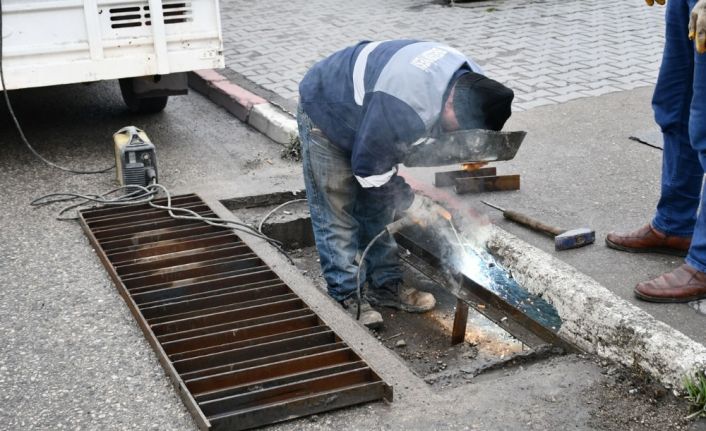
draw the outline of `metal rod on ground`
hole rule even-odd
[[[501,176],[477,177],[459,178],[455,179],[454,191],[458,194],[475,193],[495,191],[511,191],[520,189],[520,175],[499,175]]]
[[[462,343],[465,339],[466,328],[469,308],[467,304],[462,300],[457,298],[456,308],[454,320],[452,333],[451,344],[454,345]]]

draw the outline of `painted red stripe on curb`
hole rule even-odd
[[[251,110],[255,105],[269,103],[265,99],[231,82],[225,77],[214,70],[200,70],[191,73],[189,77],[189,85],[197,91],[203,94],[212,101],[228,111],[243,122],[247,122]]]

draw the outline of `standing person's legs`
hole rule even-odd
[[[690,7],[688,0],[670,0],[667,4],[666,19],[665,46],[657,84],[655,90],[652,103],[655,115],[655,120],[662,130],[664,141],[661,182],[661,196],[652,222],[632,232],[624,233],[610,232],[605,240],[609,247],[630,252],[658,252],[686,256],[695,224],[696,212],[699,202],[703,172],[696,153],[690,144],[688,131],[689,119],[689,107],[692,96],[694,50],[687,31]]]
[[[677,148],[674,152],[672,163],[665,167],[671,176],[666,179],[668,193],[672,188],[672,195],[665,196],[665,186],[654,223],[659,229],[663,225],[675,232],[693,235],[685,264],[671,272],[662,275],[653,280],[638,284],[635,289],[635,295],[641,299],[654,302],[684,302],[706,297],[706,206],[702,192],[703,174],[706,167],[706,91],[706,57],[697,54],[687,36],[689,13],[697,0],[680,0],[668,2],[667,26],[668,46],[665,50],[665,61],[667,56],[667,48],[671,48],[671,54],[682,62],[681,67],[674,66],[674,74],[680,74],[689,87],[686,91],[678,82],[671,82],[673,91],[684,91],[681,98],[665,96],[663,102],[679,103],[679,112],[675,109],[672,117],[662,113],[663,127],[665,138],[665,151],[668,143]],[[685,129],[691,152],[683,144]],[[684,123],[684,105],[688,106],[686,125]],[[702,207],[697,214],[699,203]],[[655,107],[656,114],[661,114]],[[669,187],[674,184],[680,187]]]
[[[302,158],[305,184],[315,238],[324,277],[327,281],[329,294],[338,301],[344,300],[354,292],[357,267],[355,261],[358,245],[358,223],[352,215],[357,195],[356,184],[350,168],[349,157],[320,133],[312,132],[313,125],[306,114],[300,111],[298,115],[300,138],[302,145]]]
[[[663,60],[653,99],[655,118],[663,133],[664,146],[661,195],[652,225],[659,230],[669,235],[682,236],[691,236],[694,230],[697,209],[699,204],[703,175],[703,171],[696,152],[690,143],[689,130],[690,107],[692,99],[692,85],[694,81],[694,52],[693,43],[688,38],[688,30],[689,14],[694,2],[685,0],[668,1],[666,15],[666,39]]]
[[[702,168],[699,182],[703,183],[703,173],[706,169],[706,54],[698,54],[693,48],[692,42],[692,55],[694,56],[693,95],[690,108],[689,133],[690,141]],[[701,192],[700,209],[697,217],[691,245],[685,262],[701,272],[706,272],[706,193]],[[697,0],[690,0],[690,10]]]

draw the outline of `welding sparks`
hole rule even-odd
[[[481,244],[479,238],[483,236],[483,232],[474,230],[472,240],[467,239],[461,235],[452,222],[448,221],[454,236],[447,232],[446,239],[453,247],[446,256],[446,262],[459,273],[485,287],[515,306],[524,313],[547,327],[556,328],[561,327],[561,321],[554,307],[541,298],[531,294],[521,287],[508,271],[502,267],[488,251]]]
[[[491,283],[492,279],[488,274],[487,269],[490,265],[495,265],[493,258],[489,254],[480,252],[473,247],[469,241],[464,241],[453,223],[449,219],[449,223],[456,240],[457,252],[454,253],[455,259],[454,266],[467,277],[480,283],[487,285]]]

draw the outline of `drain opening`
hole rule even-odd
[[[541,325],[524,320],[522,328],[509,318],[518,318],[516,310],[511,307],[501,308],[490,292],[483,298],[463,296],[476,306],[468,311],[468,322],[462,335],[464,342],[451,346],[450,341],[458,298],[449,291],[439,276],[439,268],[432,265],[434,258],[423,234],[415,238],[398,237],[406,282],[421,290],[430,291],[437,299],[437,308],[431,312],[420,315],[397,312],[391,309],[379,308],[386,322],[381,330],[372,333],[384,344],[403,358],[411,370],[436,389],[446,389],[464,384],[480,373],[498,367],[516,365],[543,359],[572,349],[546,329],[542,330]],[[325,290],[326,284],[321,275],[318,253],[313,242],[313,235],[307,206],[304,202],[293,204],[269,217],[263,225],[263,231],[283,242],[285,247],[301,271],[318,287]],[[255,226],[273,209],[289,200],[303,198],[303,191],[242,197],[225,201],[225,205],[240,219]],[[540,322],[549,325],[556,325],[555,316],[540,316]],[[526,297],[516,301],[515,306],[522,305],[522,299],[533,298],[525,292]],[[515,290],[514,296],[522,296],[522,291]],[[533,330],[540,332],[545,339],[534,334]]]

